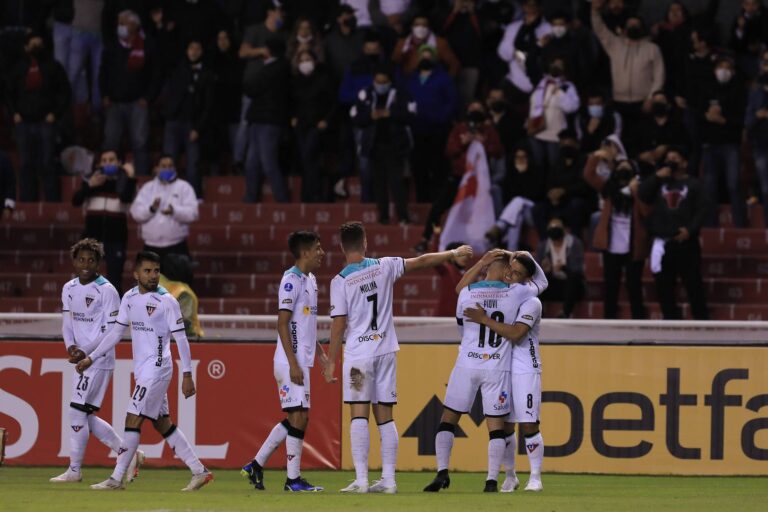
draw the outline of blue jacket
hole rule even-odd
[[[422,133],[431,132],[438,128],[448,129],[455,116],[458,105],[458,94],[452,77],[441,68],[436,68],[423,83],[419,72],[414,72],[407,82],[407,89],[411,98],[417,104],[417,112],[412,126],[414,133]]]

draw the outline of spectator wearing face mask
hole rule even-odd
[[[716,200],[718,196],[719,174],[724,173],[731,205],[732,220],[736,227],[746,227],[747,223],[745,199],[740,188],[740,146],[744,124],[745,98],[743,81],[736,76],[734,61],[728,57],[718,57],[714,73],[717,81],[703,96],[704,102],[702,110],[698,112],[702,147],[702,162],[701,175],[702,185],[708,196]],[[716,208],[710,211],[707,221],[707,226],[716,226],[718,222],[718,212]]]
[[[149,149],[149,105],[157,97],[162,84],[160,62],[154,41],[145,35],[138,15],[132,11],[122,11],[118,16],[117,37],[106,45],[102,57],[100,83],[103,105],[105,109],[104,143],[106,147],[119,148],[124,131],[128,133],[137,175],[143,176],[148,175],[150,170]]]
[[[518,94],[527,96],[534,89],[534,84],[538,82],[542,73],[538,66],[540,51],[540,44],[547,35],[551,34],[552,27],[541,15],[538,0],[526,0],[523,4],[523,18],[508,25],[505,30],[504,35],[497,49],[498,57],[508,64],[508,71],[506,79],[512,87],[514,101]]]
[[[476,141],[482,144],[489,160],[502,158],[504,153],[498,133],[486,115],[482,101],[474,101],[467,107],[466,119],[453,125],[444,151],[451,164],[451,172],[441,189],[437,194],[428,214],[422,235],[422,240],[412,249],[418,253],[424,253],[444,213],[448,211],[454,202],[462,177],[466,169],[466,158],[468,149],[472,142]]]
[[[187,240],[189,233],[189,225],[197,221],[199,216],[198,203],[194,190],[189,183],[178,177],[173,159],[168,155],[162,155],[154,171],[155,177],[141,187],[130,209],[131,217],[141,225],[141,236],[144,242],[143,250],[156,252],[162,260],[167,254],[181,254],[189,256]]]
[[[372,85],[359,92],[357,101],[350,113],[352,121],[360,130],[359,153],[368,158],[372,168],[374,191],[380,223],[385,225],[389,223],[389,212],[390,194],[394,201],[396,213],[401,224],[409,224],[410,218],[407,207],[407,198],[403,180],[406,161],[412,149],[411,144],[410,129],[416,110],[416,104],[409,99],[407,91],[393,86],[393,72],[386,67],[381,67],[375,71]]]
[[[602,157],[598,154],[593,154],[588,157],[584,172],[584,179],[601,195],[602,203],[599,220],[594,233],[592,246],[603,253],[603,280],[605,288],[603,296],[604,318],[609,319],[618,318],[618,303],[619,289],[623,272],[630,303],[632,319],[647,319],[647,313],[643,302],[642,283],[644,264],[650,248],[647,233],[644,224],[644,217],[647,213],[647,207],[635,198],[639,184],[635,164],[630,160],[625,159],[618,162],[607,180],[596,173]]]
[[[411,156],[411,169],[414,179],[417,202],[430,203],[434,200],[436,191],[440,190],[448,174],[448,164],[444,157],[444,150],[451,124],[458,109],[458,95],[453,78],[436,62],[436,52],[434,48],[424,45],[420,50],[421,58],[418,69],[407,81],[408,92],[417,107],[412,127],[414,146]]]
[[[101,154],[98,166],[90,175],[84,176],[80,189],[72,196],[72,205],[76,207],[82,206],[85,211],[85,225],[81,238],[93,238],[103,243],[108,279],[120,293],[122,288],[122,276],[126,255],[128,235],[127,214],[136,192],[136,182],[133,165],[122,163],[115,150],[104,150]]]
[[[653,165],[658,162],[669,147],[679,147],[687,149],[689,145],[689,140],[684,126],[677,111],[666,93],[658,90],[654,95],[650,113],[645,116],[636,141],[625,142],[630,154],[637,154],[639,159]]]
[[[324,40],[324,49],[329,72],[334,84],[340,84],[346,70],[362,55],[365,33],[357,28],[357,21],[354,14],[354,9],[347,5],[342,5],[339,9],[335,24]]]
[[[293,62],[296,58],[299,52],[306,50],[311,51],[316,57],[317,62],[325,62],[325,52],[322,37],[320,33],[310,20],[305,18],[299,18],[295,23],[293,30],[287,41],[287,51],[286,56],[289,61]]]
[[[456,56],[461,66],[461,70],[457,82],[462,105],[466,105],[475,98],[480,76],[480,69],[482,62],[482,37],[480,21],[477,15],[475,0],[456,0],[453,4],[453,9],[446,19],[443,28],[445,37]]]
[[[33,31],[27,35],[24,48],[25,54],[14,70],[8,73],[8,91],[7,98],[14,125],[14,134],[20,159],[19,180],[21,201],[29,202],[38,201],[38,190],[42,184],[45,201],[59,201],[60,192],[54,159],[55,142],[57,125],[69,108],[71,97],[71,90],[64,68],[46,53],[42,36]]]
[[[566,232],[562,220],[558,218],[553,218],[547,223],[546,236],[539,243],[537,251],[537,259],[541,264],[549,283],[547,290],[540,296],[542,302],[559,301],[563,303],[562,313],[558,314],[558,318],[570,318],[577,304],[584,297],[585,289],[584,266],[584,249],[581,240],[571,234]]]
[[[418,15],[412,21],[410,34],[400,39],[397,44],[392,55],[392,61],[399,66],[404,75],[408,76],[417,71],[421,57],[419,49],[423,44],[435,48],[437,60],[441,63],[451,76],[456,77],[460,71],[460,64],[447,41],[442,37],[437,35],[431,30],[429,20],[426,16]]]
[[[541,52],[541,62],[550,63],[557,59],[563,60],[565,70],[565,74],[571,79],[579,90],[595,82],[593,60],[590,54],[591,43],[584,37],[584,33],[571,28],[571,17],[566,11],[559,11],[548,18],[552,28],[552,33],[544,37]]]
[[[768,35],[768,17],[762,4],[761,0],[741,0],[741,11],[734,21],[731,30],[730,47],[735,53],[739,71],[751,79],[757,75],[760,51],[764,44]]]
[[[745,117],[745,125],[747,132],[747,138],[752,148],[763,206],[764,225],[768,228],[768,50],[762,53],[758,77],[750,92]]]
[[[168,100],[165,105],[165,121],[163,151],[178,162],[183,151],[186,156],[186,179],[195,189],[197,197],[202,199],[202,178],[199,172],[199,166],[201,151],[201,137],[210,136],[214,117],[214,108],[215,76],[203,59],[203,47],[200,41],[192,40],[187,44],[186,57],[176,68],[168,80]]]
[[[524,127],[527,116],[527,110],[521,110],[518,105],[511,105],[502,87],[492,87],[487,93],[485,105],[491,121],[498,133],[503,146],[505,155],[509,155],[517,146],[520,140],[526,136],[526,132]]]
[[[504,185],[504,207],[494,226],[486,233],[486,237],[492,245],[497,245],[504,241],[508,250],[515,251],[521,249],[520,240],[523,227],[534,227],[533,210],[534,205],[544,199],[544,175],[535,165],[528,146],[523,143],[510,153],[511,164],[507,173]]]
[[[673,1],[668,5],[665,20],[653,26],[651,31],[663,57],[666,77],[665,91],[673,98],[681,94],[683,85],[685,81],[685,63],[691,50],[691,42],[692,24],[688,10],[681,1]]]
[[[292,64],[291,97],[291,125],[294,131],[302,169],[302,187],[301,198],[302,202],[318,202],[324,199],[324,188],[321,181],[321,142],[328,129],[330,120],[335,108],[334,93],[325,67],[320,64],[311,50],[301,50]]]
[[[548,169],[555,164],[558,153],[558,134],[569,126],[567,117],[578,110],[580,103],[579,95],[573,83],[567,80],[564,75],[565,71],[563,59],[557,58],[549,64],[548,72],[537,85],[530,98],[530,111],[526,129],[531,137],[531,147],[537,166]]]
[[[687,160],[682,150],[671,148],[667,152],[656,172],[642,180],[638,192],[638,199],[653,207],[646,223],[652,246],[650,260],[650,267],[655,279],[658,298],[664,319],[682,319],[681,311],[676,303],[675,287],[678,275],[685,287],[693,319],[704,320],[709,318],[701,271],[701,249],[699,241],[699,232],[712,206],[708,198],[708,194],[697,179],[687,175]]]
[[[653,92],[661,90],[665,82],[664,62],[658,46],[646,39],[642,18],[633,15],[627,19],[623,35],[617,35],[607,28],[600,13],[605,0],[593,0],[591,17],[592,27],[600,43],[610,58],[614,105],[624,120],[624,139],[632,139],[642,117],[642,112],[650,110]]]
[[[605,139],[612,135],[621,138],[622,132],[622,120],[620,114],[614,110],[605,93],[598,90],[593,90],[587,94],[587,104],[583,106],[575,124],[577,132],[581,141],[581,147],[586,152],[596,151]]]
[[[585,160],[580,150],[578,140],[573,130],[563,130],[559,135],[559,153],[555,165],[546,174],[546,189],[545,198],[542,202],[535,205],[533,212],[535,222],[540,235],[544,236],[548,219],[555,217],[565,219],[572,235],[581,239],[582,232],[590,206],[593,202],[591,191],[588,184],[583,180],[583,171]]]

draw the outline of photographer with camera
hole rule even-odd
[[[617,161],[607,180],[598,174],[598,166],[605,157],[605,150],[601,149],[589,155],[584,171],[584,180],[600,194],[602,206],[593,236],[593,247],[601,251],[603,256],[603,279],[605,286],[603,295],[604,309],[604,319],[618,319],[618,303],[619,289],[623,271],[633,319],[647,319],[647,313],[643,303],[642,278],[645,260],[649,252],[648,235],[642,220],[648,208],[636,198],[639,182],[636,164],[632,161],[625,158]]]
[[[675,301],[675,286],[678,275],[686,289],[693,319],[708,320],[708,314],[701,272],[701,249],[699,241],[699,232],[712,206],[699,180],[687,174],[688,160],[682,149],[670,148],[666,152],[655,174],[643,179],[638,190],[638,199],[654,207],[647,220],[648,236],[652,240],[651,259],[651,268],[656,284],[657,292],[664,319],[682,319],[681,312]]]
[[[465,120],[455,124],[450,132],[446,146],[445,155],[450,161],[452,172],[438,192],[427,217],[421,241],[412,249],[418,253],[426,252],[430,240],[433,234],[435,226],[439,224],[442,216],[452,205],[457,193],[459,184],[466,169],[466,154],[471,143],[476,140],[482,144],[489,159],[500,158],[505,154],[497,131],[488,117],[483,102],[476,100],[468,105]]]
[[[104,259],[107,269],[107,278],[121,295],[122,276],[126,253],[128,233],[127,214],[136,192],[136,183],[134,167],[129,163],[123,163],[115,150],[107,149],[101,153],[98,166],[90,175],[84,176],[81,187],[72,197],[72,206],[85,206],[85,226],[81,238],[94,238],[104,245]]]

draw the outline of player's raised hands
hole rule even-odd
[[[471,321],[477,323],[482,324],[484,319],[487,318],[485,309],[478,303],[476,303],[476,308],[465,308],[463,312],[464,317],[465,317]]]
[[[470,259],[473,255],[473,248],[469,245],[464,245],[452,250],[453,258],[454,260],[461,259]]]
[[[194,382],[192,378],[191,373],[184,373],[182,384],[182,392],[186,398],[196,395],[196,390]]]
[[[499,259],[505,256],[507,252],[502,249],[492,249],[484,254],[480,261],[482,266],[486,266]]]
[[[86,357],[86,358],[82,360],[77,363],[76,370],[79,374],[83,374],[83,372],[89,368],[93,363],[93,361],[90,357]]]

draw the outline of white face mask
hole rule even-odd
[[[567,32],[567,27],[561,25],[557,25],[552,27],[552,32],[555,37],[559,39],[565,36]]]
[[[412,33],[415,38],[420,39],[425,39],[428,37],[429,33],[429,28],[421,25],[417,25],[419,26],[414,26],[412,29]]]
[[[311,74],[315,70],[315,65],[313,61],[303,61],[298,64],[298,69],[301,74],[306,76]]]
[[[730,69],[724,68],[719,68],[715,70],[716,77],[719,83],[724,84],[730,81],[733,75]]]
[[[129,35],[129,30],[128,26],[124,25],[118,25],[117,30],[117,34],[119,38],[123,39],[127,39]]]
[[[312,41],[313,37],[312,35],[306,36],[297,35],[297,41],[302,44],[306,44]]]

